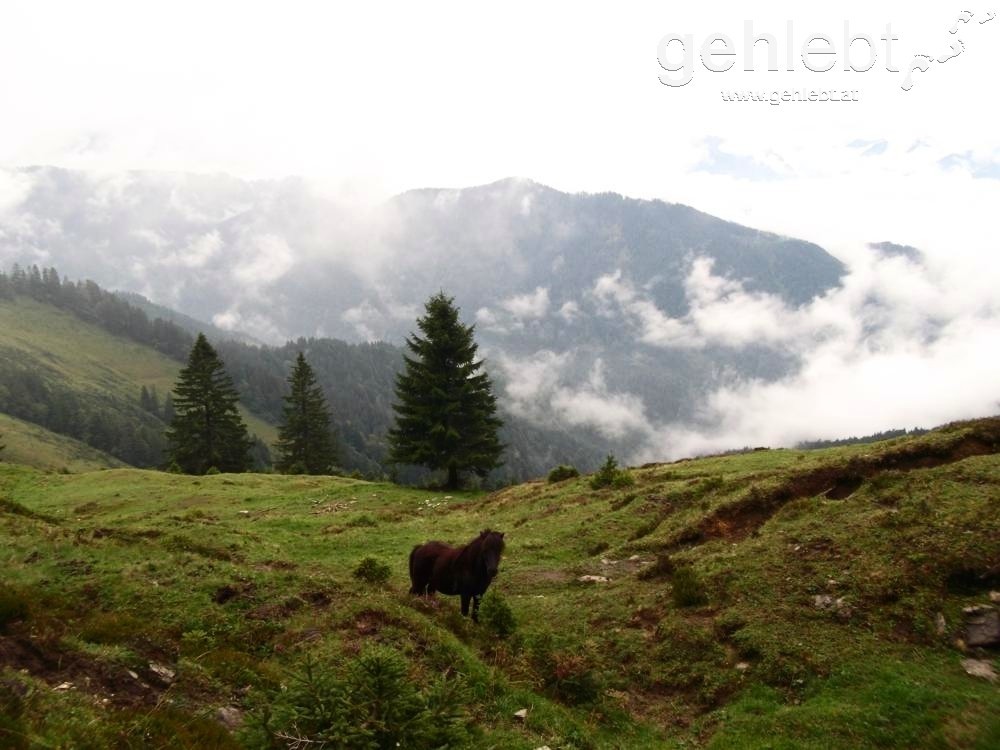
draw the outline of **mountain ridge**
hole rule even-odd
[[[42,168],[23,174],[22,196],[0,212],[0,261],[56,265],[62,273],[135,293],[223,330],[241,331],[277,347],[302,337],[400,342],[410,333],[427,297],[442,289],[455,298],[465,321],[476,325],[480,349],[493,366],[507,411],[541,429],[551,426],[626,457],[638,451],[656,423],[694,424],[711,394],[735,378],[771,382],[793,373],[799,365],[795,352],[769,341],[684,340],[686,319],[702,293],[760,295],[793,309],[839,286],[846,268],[816,244],[723,221],[687,206],[600,193],[570,194],[518,177],[464,189],[430,188],[404,192],[365,214],[320,195],[303,180],[249,181],[223,176],[135,172],[111,176]]]

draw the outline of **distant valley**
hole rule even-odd
[[[527,429],[556,431],[578,446],[572,457],[589,467],[605,451],[638,456],[655,422],[686,424],[696,421],[709,393],[735,379],[773,381],[792,373],[799,364],[794,352],[750,334],[706,332],[697,305],[724,303],[738,295],[774,301],[793,309],[838,286],[846,270],[841,262],[816,245],[722,221],[685,206],[624,198],[613,193],[569,195],[527,180],[511,179],[476,188],[413,190],[362,212],[323,197],[298,180],[248,182],[227,177],[143,172],[100,175],[41,167],[4,172],[5,198],[0,216],[0,263],[51,266],[73,279],[92,278],[104,287],[143,296],[125,297],[154,317],[169,317],[189,331],[205,320],[213,339],[276,345],[303,337],[316,340],[309,346],[339,351],[340,344],[321,342],[330,337],[347,342],[383,341],[395,348],[403,342],[428,295],[444,289],[473,323],[506,412]],[[375,380],[390,390],[392,371]],[[296,347],[273,350],[278,361]]]

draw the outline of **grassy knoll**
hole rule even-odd
[[[436,493],[338,478],[227,475],[193,478],[123,468],[68,476],[0,464],[0,733],[11,747],[263,747],[270,727],[280,746],[295,746],[288,726],[306,727],[317,706],[303,695],[350,697],[351,688],[323,692],[319,675],[333,674],[349,687],[363,665],[387,653],[401,660],[414,691],[407,704],[434,707],[443,690],[456,697],[463,743],[480,748],[722,748],[995,747],[1000,745],[1000,688],[963,672],[959,645],[963,606],[984,602],[1000,580],[1000,419],[951,426],[924,436],[815,452],[776,450],[678,462],[633,470],[634,486],[594,491],[585,476],[556,483],[533,482],[488,495]],[[518,621],[513,634],[503,638],[459,618],[454,598],[433,606],[407,596],[406,558],[412,545],[433,538],[462,543],[487,526],[505,531],[508,547],[495,588]],[[389,564],[386,583],[365,583],[353,574],[367,556]],[[348,722],[360,723],[365,705],[354,703]],[[999,665],[994,651],[975,655]],[[219,718],[243,725],[228,732]],[[608,579],[581,583],[583,574]]]
[[[113,457],[74,439],[54,433],[34,424],[0,413],[0,444],[6,445],[0,456],[6,462],[28,465],[48,471],[84,472],[104,468],[121,467],[122,463]]]

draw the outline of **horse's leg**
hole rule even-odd
[[[478,614],[481,600],[481,596],[474,596],[473,599],[472,615],[472,619],[474,623],[479,623]]]
[[[461,594],[461,614],[468,617],[469,611],[470,596],[466,594]]]

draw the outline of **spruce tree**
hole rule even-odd
[[[274,466],[281,472],[290,473],[327,474],[331,472],[337,456],[336,445],[330,427],[330,417],[323,391],[317,384],[314,372],[300,351],[289,378],[290,394],[284,397],[283,419],[279,429],[279,439],[276,445],[278,456]]]
[[[457,489],[461,471],[471,471],[482,477],[501,464],[500,458],[504,447],[498,440],[498,430],[502,423],[496,416],[496,401],[489,376],[482,368],[483,362],[476,359],[477,347],[473,337],[475,327],[462,325],[452,299],[441,292],[429,299],[425,306],[426,315],[416,322],[423,336],[413,334],[405,341],[412,356],[404,355],[405,367],[396,382],[395,426],[389,432],[390,460],[395,463],[420,465],[447,472],[447,489]]]
[[[168,462],[175,463],[185,473],[201,475],[213,467],[221,472],[243,472],[249,468],[251,440],[237,408],[238,394],[218,355],[203,334],[199,335],[190,353],[187,366],[182,369],[175,387],[173,403],[175,414],[167,433],[169,455]]]
[[[175,412],[172,393],[168,391],[163,403],[162,414],[162,421],[169,425],[172,423],[175,416]]]

